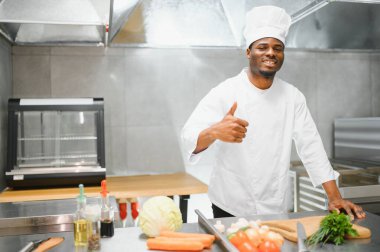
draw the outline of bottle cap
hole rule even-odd
[[[77,198],[77,199],[80,203],[84,203],[86,199],[85,196],[84,192],[84,188],[83,184],[80,184],[79,187],[79,194]]]
[[[102,188],[101,195],[104,197],[106,197],[108,192],[107,191],[106,180],[102,180],[101,183],[101,190]]]

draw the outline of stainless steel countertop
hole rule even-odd
[[[318,247],[314,247],[311,251],[328,251],[355,252],[357,251],[376,252],[380,251],[380,216],[370,213],[366,212],[367,216],[365,219],[355,220],[356,224],[369,228],[372,233],[371,239],[346,240],[343,245],[337,246],[331,244],[327,244]],[[277,220],[300,218],[310,216],[326,215],[329,211],[305,211],[295,213],[272,215],[257,215],[244,217],[248,220]],[[297,244],[286,240],[285,241],[281,249],[282,252],[289,252],[298,251]],[[222,218],[222,223],[226,225],[226,227],[230,226],[234,222],[236,222],[238,218],[234,217],[235,218]],[[212,223],[216,222],[216,219],[210,221]],[[221,251],[220,249],[215,251]]]
[[[352,252],[357,251],[376,252],[380,251],[380,234],[379,230],[380,224],[380,216],[369,213],[367,213],[367,218],[362,220],[358,220],[357,224],[370,228],[372,232],[372,237],[368,239],[348,240],[345,244],[338,246],[327,244],[321,247],[316,247],[311,251],[337,251]],[[115,235],[111,238],[106,238],[101,240],[101,251],[110,251],[114,252],[121,251],[129,251],[133,252],[148,251],[146,247],[146,237],[142,234],[140,229],[135,226],[130,228],[119,228],[115,229]],[[0,245],[1,251],[17,251],[30,241],[35,240],[42,239],[54,236],[63,236],[66,240],[57,247],[51,250],[57,252],[80,251],[86,251],[86,248],[74,248],[73,232],[62,232],[60,233],[53,233],[29,235],[9,236],[0,237]],[[314,215],[320,215],[327,212],[306,212],[276,215],[260,215],[245,217],[249,220],[253,220],[257,219],[266,220],[296,218]],[[181,231],[188,232],[206,232],[196,223],[189,223],[184,225]],[[282,252],[297,251],[297,245],[286,240],[282,248]],[[221,218],[222,222],[228,225],[236,220],[236,218]],[[211,250],[204,251],[224,251],[216,243]]]
[[[58,200],[32,201],[24,202],[4,203],[0,203],[0,219],[6,218],[27,217],[41,216],[56,215],[60,215],[71,214],[75,213],[77,207],[77,203],[75,199],[62,199]],[[87,204],[96,204],[100,205],[101,200],[100,197],[87,197]],[[110,196],[110,202],[113,208],[117,211],[118,209],[115,198]]]
[[[73,231],[73,219],[77,206],[76,199],[63,199],[61,200],[54,200],[10,203],[0,203],[0,236],[11,235],[19,235],[39,233],[60,232]],[[110,202],[115,212],[115,226],[119,227],[120,225],[118,216],[119,216],[117,203],[114,197],[110,197]],[[100,198],[94,197],[87,197],[87,204],[93,204],[100,205]]]

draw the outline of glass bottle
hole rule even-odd
[[[75,246],[87,246],[89,233],[91,233],[91,225],[88,220],[87,220],[85,215],[86,203],[86,197],[84,194],[84,189],[83,184],[79,184],[79,190],[80,192],[78,197],[77,198],[77,210],[75,214],[74,221],[74,236]]]
[[[101,193],[101,200],[102,204],[101,207],[101,220],[100,224],[101,228],[101,237],[112,237],[114,234],[114,215],[112,207],[110,205],[109,201],[109,197],[106,186],[106,180],[102,180],[101,185],[102,190]]]
[[[100,250],[101,246],[100,237],[100,208],[98,204],[87,204],[86,209],[86,218],[89,222],[91,226],[91,233],[89,233],[88,242],[88,251],[95,251]]]

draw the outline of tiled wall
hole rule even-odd
[[[5,186],[4,176],[6,164],[7,142],[6,131],[7,133],[7,103],[8,99],[11,95],[12,91],[12,74],[11,51],[11,47],[0,35],[0,190],[4,188]]]
[[[137,48],[53,47],[13,47],[13,97],[105,97],[106,151],[106,164],[109,174],[130,174],[171,172],[184,170],[185,165],[181,156],[179,137],[180,129],[200,99],[214,86],[225,79],[238,73],[247,63],[244,52],[238,49],[159,49]],[[337,117],[364,116],[380,116],[380,84],[379,80],[380,55],[367,52],[349,52],[287,50],[285,64],[279,75],[299,88],[305,94],[312,114],[320,131],[328,154],[332,155],[332,131],[333,119]],[[202,165],[206,165],[211,161],[207,158]],[[294,152],[293,159],[299,158]]]

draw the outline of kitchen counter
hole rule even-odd
[[[171,174],[144,175],[132,176],[107,176],[107,187],[111,195],[117,199],[124,198],[129,198],[149,196],[165,195],[169,196],[174,195],[186,195],[202,193],[207,193],[208,186],[189,174],[185,173],[173,173]],[[0,194],[0,202],[11,202],[28,201],[41,200],[60,199],[75,198],[78,194],[78,187],[71,187],[67,188],[32,189],[20,190],[15,190],[7,189]],[[101,189],[100,186],[85,186],[85,192],[88,197],[98,196]]]
[[[189,199],[189,195],[196,194],[206,193],[208,189],[208,186],[194,177],[187,173],[174,173],[172,174],[142,175],[134,176],[107,176],[107,187],[111,196],[113,196],[117,199],[124,199],[140,197],[155,196],[161,195],[170,196],[178,195],[180,199],[180,207],[185,223],[187,220],[187,200]],[[43,200],[68,199],[77,197],[79,191],[77,187],[71,187],[69,188],[30,189],[24,190],[13,190],[7,189],[0,194],[0,202],[19,202]],[[99,187],[89,186],[85,188],[85,194],[89,197],[97,197],[102,189]]]
[[[77,201],[73,199],[64,199],[60,200],[33,201],[29,202],[0,203],[0,236],[11,235],[19,235],[52,232],[60,232],[73,231],[73,224],[74,216],[77,206]],[[114,211],[115,215],[115,227],[122,227],[119,216],[118,207],[115,198],[111,196],[109,199],[110,204]],[[86,201],[88,205],[95,205],[100,206],[101,201],[100,197],[88,197]]]
[[[370,228],[372,232],[372,237],[368,239],[349,240],[340,246],[329,244],[314,248],[312,251],[349,251],[354,252],[358,251],[374,252],[380,251],[380,234],[379,230],[380,224],[380,217],[371,213],[367,213],[367,218],[362,220],[358,220],[357,224]],[[121,251],[131,251],[135,252],[144,251],[148,251],[146,247],[146,238],[136,226],[129,228],[121,228],[115,229],[115,233],[114,237],[101,240],[101,251],[110,251],[114,252]],[[86,248],[75,248],[73,244],[73,232],[63,232],[61,233],[53,233],[30,235],[10,236],[0,237],[0,248],[4,251],[17,251],[30,241],[35,240],[42,239],[54,236],[64,236],[66,241],[50,251],[62,252],[73,251],[86,251]],[[315,211],[311,212],[306,212],[277,215],[258,215],[246,217],[249,220],[257,220],[255,219],[267,220],[297,218],[308,216],[326,214],[326,212],[320,211]],[[184,224],[181,231],[188,232],[196,232],[205,233],[204,229],[196,223]],[[282,248],[282,252],[286,252],[297,251],[297,244],[286,240]],[[215,252],[223,250],[216,242],[210,250],[203,250]],[[230,224],[238,218],[222,218],[222,223]]]

